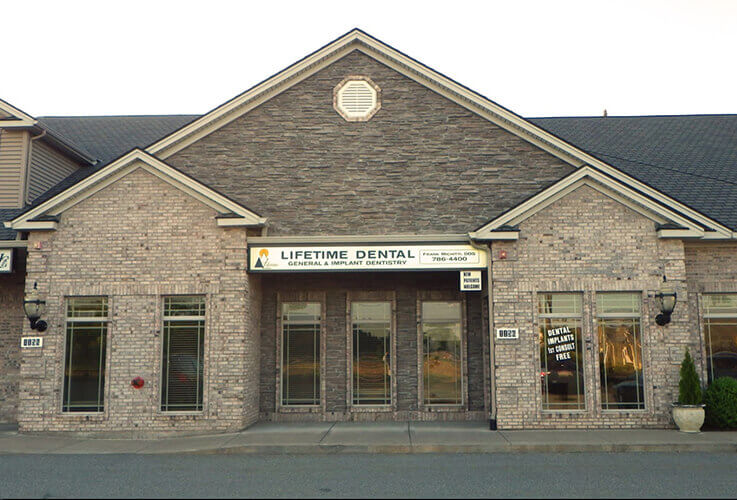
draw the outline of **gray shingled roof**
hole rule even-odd
[[[734,230],[737,226],[737,115],[689,115],[683,116],[587,117],[535,118],[529,120],[592,155]]]
[[[535,118],[529,120],[581,149],[731,228],[737,231],[737,115],[689,115],[681,116],[589,117]],[[40,118],[44,125],[58,132],[101,161],[94,167],[81,169],[35,200],[34,204],[45,201],[89,175],[105,164],[135,147],[143,148],[195,119],[198,115],[158,116],[46,117]],[[0,228],[0,239],[13,239],[13,232]],[[0,210],[0,221],[9,219],[20,210],[10,214]]]
[[[4,209],[0,208],[0,241],[5,240],[14,240],[16,237],[16,232],[10,229],[6,229],[2,223],[4,221],[10,220],[20,213],[22,209]]]
[[[81,168],[33,201],[34,205],[46,200],[75,184],[126,152],[136,147],[143,148],[192,121],[200,115],[153,115],[145,116],[38,117],[41,124],[59,135],[99,161],[94,167]],[[1,222],[11,219],[22,210],[16,209],[12,211],[0,209],[0,241],[15,239],[15,232],[5,229]]]
[[[135,147],[146,147],[160,138],[187,124],[200,115],[152,115],[150,116],[100,116],[78,117],[38,117],[39,122],[43,125],[65,137],[97,159],[103,164],[107,163]]]

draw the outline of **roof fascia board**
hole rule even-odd
[[[344,235],[322,236],[305,235],[303,236],[253,236],[248,238],[248,243],[264,245],[269,244],[329,244],[352,243],[463,243],[468,244],[468,234],[428,234],[424,235],[410,234],[378,235]]]
[[[226,211],[235,213],[244,219],[251,225],[258,226],[264,224],[266,219],[260,216],[155,158],[140,150],[133,150],[119,159],[40,205],[20,215],[11,221],[5,223],[6,227],[16,229],[29,220],[46,213],[58,214],[64,211],[138,168],[143,168],[178,188],[204,202],[221,212]]]
[[[704,235],[703,231],[700,233],[691,229],[658,229],[657,232],[657,237],[665,239],[675,239],[692,238],[701,239]]]
[[[473,240],[496,241],[515,241],[519,239],[520,231],[493,231],[486,233],[480,235],[477,231],[473,231],[468,233],[468,237]]]
[[[705,234],[702,229],[694,225],[692,221],[669,209],[656,203],[624,184],[611,178],[588,166],[579,169],[565,178],[488,223],[474,232],[477,239],[493,239],[493,230],[504,225],[516,225],[583,185],[587,185],[625,205],[658,223],[673,221],[700,234]]]
[[[31,128],[37,125],[35,121],[30,122],[23,120],[0,120],[0,128],[6,129],[17,128]]]
[[[12,228],[17,231],[32,230],[36,231],[39,230],[56,230],[58,226],[58,222],[54,221],[32,221],[26,220],[12,225]],[[6,221],[6,228],[8,223]]]

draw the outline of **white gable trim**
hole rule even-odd
[[[589,166],[585,166],[558,182],[469,234],[471,238],[481,240],[496,240],[495,232],[504,226],[515,226],[584,185],[589,186],[659,224],[675,223],[680,229],[660,229],[657,236],[665,238],[693,238],[726,239],[735,237],[731,232],[723,233],[718,231],[707,232],[699,224],[666,206],[662,205],[619,181]]]
[[[30,127],[36,125],[37,121],[31,116],[23,112],[23,111],[0,99],[0,111],[4,112],[3,114],[11,115],[14,118],[7,118],[0,116],[0,127],[5,128],[26,127]]]
[[[39,229],[34,218],[44,215],[58,215],[91,196],[137,169],[143,169],[184,192],[219,212],[232,213],[234,217],[227,218],[231,223],[226,225],[255,226],[265,225],[266,219],[141,150],[135,149],[104,168],[36,207],[5,223],[6,227],[18,230],[29,229]],[[49,227],[43,229],[56,229]]]

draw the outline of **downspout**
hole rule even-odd
[[[487,305],[488,319],[487,323],[488,327],[489,343],[490,348],[489,353],[490,377],[490,412],[489,429],[493,431],[497,430],[497,415],[496,392],[495,359],[495,344],[493,332],[493,311],[492,288],[492,263],[491,242],[488,246],[477,244],[469,234],[469,244],[475,248],[482,250],[487,254]]]

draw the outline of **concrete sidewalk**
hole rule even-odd
[[[489,431],[485,422],[467,422],[455,423],[441,422],[333,423],[328,422],[307,424],[260,423],[238,433],[156,439],[122,439],[63,437],[52,435],[34,435],[20,434],[14,429],[0,429],[0,454],[102,454],[123,453],[146,454],[181,453],[221,454],[254,453],[291,454],[324,453],[484,453],[507,452],[627,452],[634,451],[657,452],[737,452],[737,432],[705,432],[698,434],[686,434],[673,430],[561,430]]]

